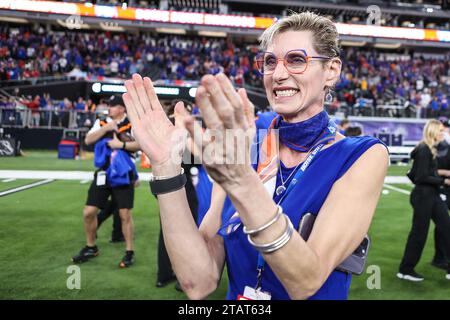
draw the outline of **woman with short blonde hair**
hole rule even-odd
[[[231,163],[225,161],[234,156],[240,144],[236,143],[224,144],[221,136],[211,137],[212,132],[235,134],[237,138],[255,129],[252,107],[244,89],[235,90],[228,78],[223,74],[204,76],[196,92],[196,101],[208,130],[204,132],[179,102],[176,108],[178,121],[174,127],[164,114],[150,80],[136,75],[124,83],[127,89],[124,98],[136,138],[151,161],[156,181],[151,182],[152,192],[157,193],[166,246],[177,277],[185,293],[192,299],[203,299],[216,289],[226,264],[229,282],[227,299],[347,299],[353,270],[342,263],[362,244],[369,227],[379,198],[388,165],[388,149],[378,140],[372,137],[346,137],[339,133],[336,126],[324,110],[324,100],[332,99],[331,90],[339,78],[342,64],[339,58],[338,34],[332,20],[307,12],[280,19],[261,36],[261,51],[254,61],[264,81],[267,97],[274,112],[268,127],[256,129],[267,129],[267,134],[261,134],[257,131],[254,145],[258,146],[259,162]],[[183,175],[176,155],[182,154],[183,145],[172,140],[176,133],[177,123],[185,127],[195,142],[198,150],[220,150],[209,154],[208,160],[203,163],[209,174],[227,195],[224,207],[216,204],[214,193],[210,208],[198,230],[192,220],[183,186]]]

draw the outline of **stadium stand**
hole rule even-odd
[[[70,78],[81,79],[92,77],[126,79],[136,72],[148,75],[154,79],[181,80],[196,80],[205,74],[227,73],[236,85],[262,90],[261,78],[252,62],[257,49],[256,42],[235,41],[231,38],[214,38],[174,35],[157,35],[149,33],[121,33],[90,31],[69,31],[57,27],[4,24],[0,29],[0,84],[9,85],[49,78],[62,79]],[[370,48],[346,47],[342,57],[344,63],[340,82],[336,85],[335,99],[328,107],[330,113],[342,112],[347,115],[425,118],[429,117],[450,116],[449,104],[450,96],[450,54]],[[76,102],[55,101],[51,103],[41,95],[37,110],[56,109],[63,111],[87,112],[88,108],[71,106]],[[17,107],[37,109],[28,102],[36,97],[19,98],[3,93],[0,104],[3,109],[13,109]],[[11,110],[4,112],[2,124],[9,124]],[[32,117],[34,125],[38,125],[37,116]],[[23,123],[16,118],[14,124]]]

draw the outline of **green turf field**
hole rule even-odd
[[[0,273],[0,299],[186,299],[185,295],[174,290],[174,283],[165,288],[159,289],[155,288],[156,274],[157,242],[159,229],[159,222],[157,204],[149,192],[147,184],[143,183],[136,191],[134,214],[136,263],[132,268],[120,270],[117,266],[123,254],[123,244],[109,244],[112,221],[107,221],[98,232],[98,242],[101,252],[100,257],[81,265],[81,290],[70,290],[66,288],[67,268],[71,265],[70,259],[84,244],[84,235],[82,223],[82,210],[89,184],[82,184],[78,181],[56,181],[48,184],[0,198],[0,259],[3,263]],[[444,278],[445,272],[429,266],[433,251],[432,230],[417,271],[425,275],[426,279],[423,283],[412,283],[399,280],[395,277],[411,223],[411,209],[406,195],[390,189],[388,194],[382,195],[370,232],[372,245],[367,266],[378,266],[381,273],[381,289],[368,289],[367,282],[372,283],[368,273],[353,278],[350,299],[450,299],[450,282]],[[92,170],[92,160],[57,160],[55,152],[27,151],[27,157],[6,159],[0,157],[0,170],[10,169],[59,170]],[[3,183],[0,179],[0,192],[32,181],[18,180]],[[226,291],[226,275],[219,288],[210,298],[224,299]],[[409,167],[390,167],[389,175],[402,175]],[[405,190],[412,190],[410,185],[394,185]]]
[[[25,185],[35,182],[35,180],[29,179],[22,179],[10,181],[4,181],[6,182],[1,181],[3,180],[2,178],[0,181],[0,192],[6,191],[12,189]],[[6,180],[8,180],[9,179],[4,179]]]
[[[58,159],[56,151],[30,150],[25,150],[25,156],[21,157],[0,158],[0,170],[56,170],[79,171],[88,171],[93,170],[93,160],[84,160]]]
[[[92,171],[94,168],[93,159],[92,161],[93,153],[88,153],[83,157],[88,159],[58,159],[56,151],[38,150],[25,150],[25,156],[21,157],[0,158],[0,170],[53,170],[76,171]],[[137,167],[138,171],[143,171],[147,170]]]

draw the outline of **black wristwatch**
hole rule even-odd
[[[187,179],[183,168],[181,168],[181,172],[179,175],[172,177],[156,177],[152,175],[149,182],[151,193],[156,196],[159,194],[163,194],[173,192],[181,189],[185,186]]]

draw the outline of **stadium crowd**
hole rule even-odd
[[[159,66],[161,79],[199,79],[203,74],[225,72],[234,77],[237,83],[242,82],[244,76],[248,80],[252,77],[257,78],[256,70],[251,67],[250,57],[244,48],[236,47],[225,39],[201,38],[186,38],[171,36],[156,37],[146,34],[114,34],[107,32],[93,32],[89,33],[71,32],[53,32],[40,27],[35,32],[28,28],[22,29],[2,28],[0,35],[0,80],[18,80],[32,77],[62,75],[78,69],[80,74],[126,78],[135,72],[144,73],[153,65]]]
[[[49,93],[44,93],[43,95],[14,97],[0,94],[0,103],[1,119],[0,123],[3,125],[8,125],[28,127],[49,127],[53,126],[60,127],[72,128],[91,127],[98,114],[107,113],[107,105],[104,99],[100,99],[98,103],[94,103],[92,99],[85,100],[83,97],[79,97],[76,101],[72,101],[67,98],[60,100],[52,99]]]
[[[223,72],[229,76],[236,86],[249,86],[253,88],[262,88],[262,79],[252,62],[258,48],[254,43],[239,43],[223,38],[192,37],[175,35],[160,35],[126,33],[58,31],[47,29],[42,26],[35,28],[28,26],[15,27],[5,24],[0,29],[0,82],[10,82],[43,77],[74,76],[78,78],[96,77],[129,78],[133,73],[150,74],[154,78],[176,80],[197,80],[206,74],[215,74]],[[333,103],[328,106],[328,111],[333,114],[337,111],[343,111],[347,114],[400,116],[390,105],[395,105],[406,110],[401,116],[422,117],[450,116],[449,104],[450,94],[450,54],[438,56],[424,57],[417,54],[384,53],[376,50],[347,47],[342,58],[344,62],[341,79],[336,85]],[[19,104],[28,108],[50,109],[86,111],[95,112],[91,102],[69,101],[65,99],[54,104],[48,102],[50,98],[41,96],[39,100],[28,96],[28,102],[4,96],[0,102],[1,107],[12,108]]]

